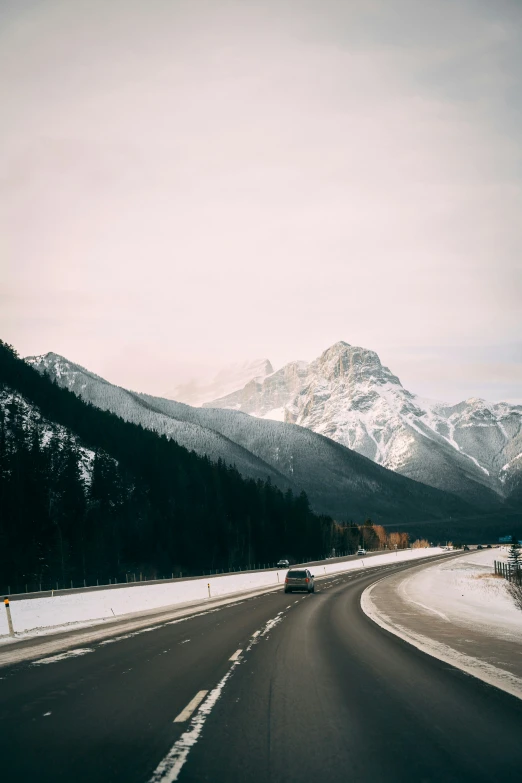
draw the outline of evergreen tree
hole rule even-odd
[[[510,566],[515,570],[516,570],[521,566],[522,562],[522,556],[520,543],[518,541],[515,536],[512,536],[512,542],[509,550],[508,557],[508,561]]]

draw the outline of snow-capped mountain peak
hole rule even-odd
[[[205,407],[233,408],[262,418],[274,418],[301,425],[341,443],[386,467],[428,484],[462,494],[464,483],[468,488],[464,493],[472,497],[478,483],[504,495],[509,484],[505,475],[522,467],[516,455],[522,452],[522,406],[500,403],[493,404],[474,397],[455,405],[436,402],[417,396],[403,387],[398,377],[383,365],[374,351],[340,341],[329,347],[310,364],[292,362],[266,378],[222,398],[206,403]]]

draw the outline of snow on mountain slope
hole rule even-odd
[[[300,392],[307,377],[308,369],[308,363],[303,361],[296,361],[286,365],[281,369],[272,373],[263,379],[254,378],[241,389],[204,405],[207,408],[226,408],[241,411],[258,417],[276,420],[284,420],[284,411],[289,399]]]
[[[164,400],[170,407],[169,412],[164,414],[150,404],[153,399],[111,384],[82,367],[74,364],[54,353],[49,353],[44,356],[28,357],[26,361],[41,372],[45,372],[61,386],[68,389],[100,409],[111,411],[125,420],[174,439],[181,445],[191,450],[208,455],[210,459],[217,461],[220,457],[231,464],[235,464],[243,475],[255,478],[270,478],[275,481],[283,479],[278,473],[267,465],[262,465],[256,457],[218,432],[200,425],[196,419],[186,414],[193,409],[182,403]]]
[[[273,368],[268,359],[259,359],[259,360],[240,362],[229,365],[223,368],[211,379],[207,381],[193,380],[178,385],[165,393],[165,398],[170,399],[197,407],[202,405],[206,400],[225,396],[253,381],[261,382],[265,377],[273,372]]]
[[[81,444],[76,436],[64,427],[54,422],[49,421],[42,416],[38,407],[27,400],[20,394],[6,387],[0,387],[0,416],[5,424],[7,440],[11,435],[12,431],[20,426],[28,436],[35,430],[39,432],[41,446],[47,446],[52,439],[56,439],[58,443],[73,442],[77,450],[83,480],[89,485],[92,473],[92,464],[94,457],[94,452]]]
[[[501,495],[507,495],[514,477],[522,468],[522,407],[505,403],[490,404],[475,398],[451,406],[418,397],[404,388],[397,377],[381,363],[375,352],[338,341],[310,364],[291,363],[261,381],[254,381],[232,394],[205,404],[208,408],[228,408],[243,411],[257,417],[270,417],[275,408],[278,417],[326,436],[403,475],[476,501],[493,491]]]
[[[26,360],[36,368],[97,407],[111,411],[123,418],[176,440],[180,444],[214,460],[221,459],[236,466],[245,477],[269,479],[283,489],[305,490],[316,511],[330,514],[339,519],[359,519],[369,517],[389,523],[410,520],[417,522],[473,514],[473,509],[456,497],[407,479],[383,468],[362,456],[308,429],[290,424],[256,418],[234,411],[190,407],[181,403],[128,391],[113,385],[84,369],[51,352],[43,357],[32,357]]]

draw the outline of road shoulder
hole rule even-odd
[[[383,578],[366,589],[361,598],[361,607],[365,614],[385,630],[401,638],[418,649],[510,694],[522,699],[522,613],[520,637],[499,632],[498,636],[482,627],[468,623],[458,614],[447,614],[432,606],[424,593],[418,602],[413,602],[404,586],[424,569],[438,566],[424,565]],[[437,576],[444,579],[442,570]]]

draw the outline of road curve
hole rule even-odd
[[[440,783],[520,780],[522,768],[522,702],[424,654],[375,625],[360,610],[360,594],[370,584],[398,567],[389,564],[366,573],[350,572],[318,581],[316,595],[268,593],[186,619],[92,645],[75,656],[5,667],[0,672],[0,775],[4,781],[144,783],[175,780],[220,783],[300,783],[305,780]]]

